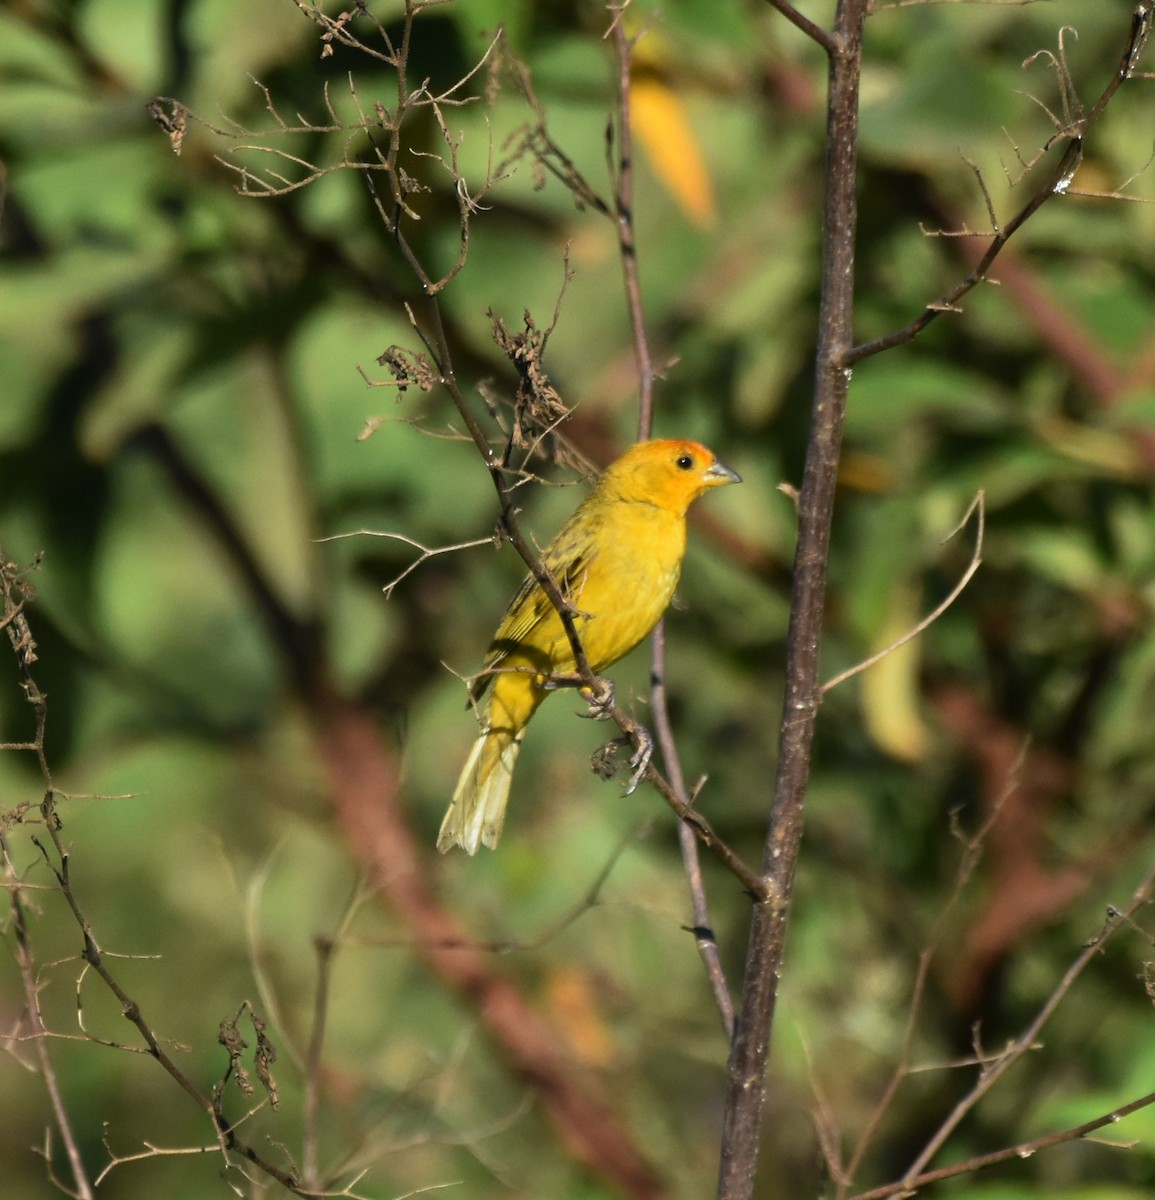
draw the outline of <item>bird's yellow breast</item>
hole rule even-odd
[[[600,516],[595,545],[580,576],[570,581],[569,599],[579,615],[574,622],[591,669],[600,673],[634,648],[655,626],[672,599],[678,581],[686,539],[685,520],[681,515],[649,504],[618,504]],[[551,612],[526,641],[546,652],[556,673],[571,673],[577,666],[557,612]]]
[[[682,566],[682,555],[686,547],[686,521],[649,505],[627,505],[637,512],[625,512],[620,535],[611,528],[591,567],[585,585],[572,601],[582,615],[575,624],[592,669],[599,673],[627,654],[656,626],[673,598]],[[574,670],[568,644],[561,650],[568,662],[561,670]]]
[[[591,570],[587,584],[573,603],[584,616],[576,622],[580,638],[592,670],[601,672],[633,649],[654,627],[670,603],[678,582],[684,542],[684,527],[677,521],[678,529],[663,530],[663,537],[679,543],[675,550],[639,557],[628,544],[610,544],[600,554],[604,561],[602,570]],[[657,548],[650,542],[649,552]]]

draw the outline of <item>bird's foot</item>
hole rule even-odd
[[[591,769],[596,776],[604,781],[611,780],[618,770],[618,751],[628,744],[628,739],[624,737],[618,737],[607,742],[598,748],[591,757]]]
[[[552,691],[567,688],[581,688],[586,686],[585,678],[577,673],[557,674],[545,677],[535,676],[535,682],[543,691]]]
[[[612,716],[615,705],[615,690],[613,682],[607,678],[597,677],[595,681],[596,688],[584,687],[582,691],[583,698],[588,702],[587,718],[597,720],[606,720]]]
[[[633,744],[634,752],[628,761],[631,773],[624,795],[632,795],[648,771],[653,755],[654,745],[652,736],[644,726],[636,725],[631,733],[611,740],[600,747],[591,758],[591,768],[600,779],[609,780],[618,770],[618,750]]]
[[[636,790],[649,768],[653,757],[654,747],[653,737],[644,726],[636,725],[633,731],[633,741],[635,745],[635,751],[629,760],[629,764],[633,771],[626,789],[625,795],[631,795]]]
[[[539,685],[543,691],[552,691],[567,688],[577,688],[588,703],[588,712],[582,715],[591,719],[604,720],[612,716],[615,703],[615,691],[613,682],[608,678],[596,676],[592,687],[588,682],[586,677],[576,674],[554,675],[542,680]]]

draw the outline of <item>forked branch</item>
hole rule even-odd
[[[983,193],[992,222],[993,234],[985,252],[966,277],[937,299],[929,303],[921,314],[904,327],[882,337],[854,346],[843,359],[847,367],[885,350],[911,342],[942,313],[957,311],[959,300],[974,288],[988,279],[991,268],[1007,243],[1042,206],[1056,197],[1067,194],[1082,161],[1085,141],[1120,88],[1127,81],[1138,76],[1138,61],[1147,43],[1155,16],[1155,0],[1141,0],[1134,9],[1128,37],[1118,59],[1118,65],[1090,111],[1084,113],[1075,96],[1061,36],[1059,54],[1050,56],[1056,65],[1063,105],[1063,117],[1050,113],[1057,130],[1044,149],[1066,142],[1065,149],[1043,185],[1004,225],[999,223],[984,185]]]

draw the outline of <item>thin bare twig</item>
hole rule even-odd
[[[615,174],[614,214],[639,388],[638,413],[638,440],[649,439],[653,433],[655,369],[646,328],[637,259],[633,199],[633,157],[631,127],[632,46],[623,26],[623,16],[629,0],[619,3],[612,2],[607,5],[612,18],[610,32],[616,49],[618,151]],[[698,852],[699,832],[685,820],[678,820],[678,836],[693,912],[692,930],[728,1039],[733,1037],[734,1006],[711,921]],[[670,789],[686,810],[692,808],[669,715],[665,682],[665,620],[658,623],[651,640],[651,713]]]
[[[54,1121],[63,1143],[71,1174],[74,1194],[84,1200],[91,1200],[93,1191],[47,1044],[48,1034],[41,1015],[38,983],[29,934],[26,908],[22,895],[25,886],[15,866],[6,833],[0,829],[0,851],[3,855],[6,884],[13,916],[14,951],[24,991],[27,1016],[36,1063],[48,1095]],[[32,674],[32,664],[37,661],[36,646],[24,609],[34,594],[27,576],[39,566],[39,559],[24,571],[7,560],[0,545],[0,599],[2,606],[0,626],[6,634],[15,656],[24,694],[35,715],[35,734],[30,742],[9,744],[5,749],[29,750],[35,753],[45,785],[51,790],[51,776],[45,751],[47,703]],[[26,809],[15,815],[22,820]],[[46,1162],[52,1163],[46,1147]]]
[[[923,312],[906,326],[887,335],[855,346],[846,354],[845,363],[849,366],[892,347],[910,342],[943,312],[957,311],[958,300],[987,279],[991,267],[1010,239],[1043,205],[1054,198],[1068,193],[1082,160],[1085,140],[1120,87],[1137,74],[1136,67],[1155,21],[1155,0],[1141,0],[1133,10],[1131,28],[1116,69],[1089,112],[1084,113],[1075,96],[1060,39],[1060,54],[1051,56],[1059,76],[1064,112],[1062,118],[1051,114],[1057,130],[1044,149],[1065,140],[1066,148],[1045,183],[1009,221],[1000,227],[996,221],[994,234],[985,252],[968,275],[941,297],[927,305]],[[984,187],[984,196],[993,220],[993,207]]]
[[[167,1051],[137,1002],[126,992],[108,966],[105,954],[97,941],[92,927],[83,912],[71,882],[69,854],[60,840],[59,824],[50,794],[41,808],[54,853],[51,857],[47,848],[37,842],[83,937],[82,956],[85,962],[101,979],[120,1004],[122,1014],[137,1030],[144,1042],[148,1053],[209,1118],[217,1135],[219,1147],[228,1163],[230,1152],[247,1161],[297,1195],[312,1196],[317,1194],[302,1186],[292,1173],[281,1169],[237,1136],[235,1123],[224,1117],[218,1101],[207,1096],[177,1065]]]
[[[892,1196],[904,1197],[923,1187],[1005,1162],[1030,1158],[1037,1153],[1055,1146],[1082,1139],[1099,1130],[1116,1124],[1127,1116],[1155,1103],[1155,1092],[1151,1092],[1081,1125],[1023,1142],[986,1155],[975,1156],[964,1161],[856,1195],[852,1200],[885,1200]]]
[[[1100,934],[1089,941],[1071,965],[1034,1018],[1015,1042],[1009,1053],[1003,1055],[993,1064],[982,1068],[978,1079],[968,1094],[960,1100],[947,1118],[912,1162],[904,1176],[904,1182],[908,1184],[920,1175],[957,1127],[1008,1070],[1013,1065],[1037,1043],[1040,1033],[1085,968],[1098,956],[1122,923],[1113,911]],[[1133,892],[1129,905],[1121,912],[1129,918],[1140,908],[1150,903],[1152,889],[1155,884],[1155,867],[1152,868]]]
[[[838,685],[866,670],[921,634],[942,616],[963,592],[981,565],[985,523],[984,493],[980,490],[965,512],[960,522],[944,541],[954,536],[964,528],[973,513],[977,513],[976,539],[972,557],[964,573],[941,603],[909,630],[887,646],[859,663],[839,673],[823,684],[820,690],[823,696]]]
[[[958,4],[1015,7],[1023,7],[1034,4],[1051,2],[1048,0],[890,0],[886,2],[875,0],[872,16],[885,10],[915,7],[928,7],[934,5]]]
[[[691,929],[709,981],[728,1041],[733,1039],[735,1017],[733,1000],[722,963],[720,949],[714,933],[698,852],[698,835],[686,821],[678,821],[678,836],[691,902],[694,923]],[[666,702],[664,623],[660,623],[652,637],[652,672],[651,705],[657,740],[672,790],[681,798],[688,795]]]
[[[1040,1033],[1085,969],[1121,929],[1126,928],[1136,912],[1150,903],[1152,890],[1155,886],[1155,869],[1154,865],[1135,889],[1127,906],[1122,909],[1109,908],[1107,920],[1101,932],[1089,941],[1069,967],[1035,1017],[1008,1049],[993,1060],[983,1060],[975,1085],[959,1102],[912,1162],[900,1181],[858,1194],[852,1200],[881,1200],[892,1195],[906,1195],[931,1183],[1013,1159],[1027,1157],[1041,1150],[1083,1137],[1155,1102],[1155,1093],[1144,1096],[1091,1121],[1063,1131],[1046,1135],[989,1154],[976,1156],[934,1171],[926,1170],[927,1166],[961,1123],[1010,1068],[1037,1045]]]
[[[6,880],[13,916],[13,931],[14,952],[24,990],[26,1016],[38,1071],[48,1097],[56,1128],[62,1141],[72,1180],[72,1194],[82,1200],[92,1200],[95,1193],[87,1172],[56,1070],[48,1049],[48,1035],[41,1013],[37,975],[29,933],[26,909],[21,896],[22,886],[17,873],[6,834],[0,830],[0,851],[3,855]]]
[[[0,582],[3,588],[7,632],[15,654],[24,692],[36,715],[36,736],[32,744],[45,788],[39,815],[49,843],[33,838],[61,893],[83,938],[82,958],[87,969],[95,973],[119,1002],[122,1015],[139,1032],[145,1047],[123,1047],[152,1056],[211,1121],[226,1165],[235,1167],[234,1156],[246,1161],[299,1196],[311,1195],[290,1173],[281,1169],[237,1136],[235,1124],[224,1118],[218,1107],[176,1064],[135,1000],[125,990],[107,963],[111,956],[102,949],[72,885],[70,855],[60,836],[61,822],[45,747],[48,705],[32,673],[36,646],[23,609],[30,590],[22,574],[16,572],[0,555]],[[67,1150],[76,1178],[77,1194],[87,1197],[93,1194],[77,1150]],[[61,1097],[59,1109],[53,1101],[58,1124],[67,1147],[70,1137]],[[38,1023],[39,1009],[33,994],[29,1018]],[[42,1046],[47,1035],[41,1022],[35,1041]],[[6,862],[11,864],[6,840],[3,845]],[[51,1097],[54,1082],[45,1076]],[[13,901],[19,903],[19,888],[13,891]],[[85,1041],[98,1041],[85,1032]]]
[[[919,954],[899,1055],[890,1078],[858,1138],[849,1162],[834,1172],[838,1183],[837,1198],[843,1200],[892,1102],[904,1080],[918,1069],[909,1064],[932,962],[946,932],[948,919],[962,899],[966,886],[979,863],[987,838],[1019,783],[1029,744],[1025,740],[1001,790],[980,827],[970,837],[964,837],[960,829],[955,830],[962,849],[949,896],[937,915],[931,934]],[[974,1063],[985,1065],[987,1059],[976,1056]]]
[[[315,992],[313,1008],[313,1023],[305,1058],[305,1091],[302,1121],[302,1175],[307,1186],[318,1187],[321,1179],[318,1165],[319,1127],[323,1078],[323,1050],[328,1018],[334,959],[337,949],[343,944],[349,928],[365,896],[363,885],[358,881],[334,932],[313,938],[317,959]]]
[[[625,31],[623,17],[630,0],[618,3],[612,1],[607,7],[612,17],[610,33],[615,46],[617,69],[617,152],[612,171],[616,184],[614,192],[614,217],[632,335],[639,390],[638,419],[638,440],[652,437],[654,368],[652,355],[646,333],[634,227],[633,181],[634,167],[630,96],[631,78],[631,43]]]
[[[494,536],[475,539],[437,547],[429,547],[417,540],[396,532],[363,528],[319,538],[319,542],[328,542],[361,536],[384,538],[401,542],[412,547],[420,552],[418,557],[384,585],[381,589],[386,599],[391,598],[398,585],[427,561],[438,556],[483,546],[495,546],[499,540]]]
[[[836,35],[816,24],[800,12],[787,0],[767,0],[771,5],[787,20],[824,49],[829,56],[833,57],[837,52]]]

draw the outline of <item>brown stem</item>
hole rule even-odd
[[[974,267],[963,280],[925,308],[921,314],[906,326],[889,334],[854,347],[847,355],[847,364],[852,365],[863,359],[911,341],[943,313],[957,311],[958,301],[987,278],[994,262],[1014,234],[1050,199],[1065,192],[1081,161],[1083,146],[1082,137],[1073,137],[1043,188],[1031,198],[1007,224],[997,231]]]
[[[1138,59],[1150,34],[1155,14],[1155,0],[1141,0],[1133,10],[1131,29],[1117,66],[1089,113],[1080,114],[1056,134],[1052,141],[1066,140],[1066,149],[1044,186],[1001,228],[997,227],[985,251],[969,274],[945,294],[929,305],[908,325],[887,335],[854,347],[847,355],[845,361],[849,365],[898,345],[909,343],[942,313],[956,310],[958,300],[987,278],[991,267],[1011,238],[1046,202],[1067,192],[1082,160],[1084,140],[1121,86],[1134,75]]]
[[[975,1157],[865,1192],[857,1194],[852,1200],[886,1200],[890,1197],[908,1197],[917,1189],[1006,1162],[1027,1159],[1042,1150],[1087,1137],[1102,1129],[1108,1128],[1132,1113],[1155,1104],[1155,1092],[1151,1092],[1079,1126],[1041,1137],[993,1152]]]
[[[617,56],[618,152],[614,216],[633,340],[634,364],[639,387],[638,440],[652,437],[654,408],[654,365],[645,325],[633,219],[633,156],[630,112],[631,44],[622,24],[623,5],[611,2],[612,28]],[[678,835],[693,912],[693,932],[728,1038],[733,1038],[734,1008],[711,923],[699,857],[700,832],[683,819],[678,822]],[[664,620],[656,628],[652,637],[651,712],[669,788],[685,808],[690,805],[669,713],[665,685]]]
[[[863,31],[870,0],[839,0],[833,34],[823,42],[830,54],[822,284],[812,420],[799,507],[799,523],[786,662],[786,684],[774,802],[761,866],[768,893],[754,908],[744,975],[744,993],[730,1058],[718,1192],[719,1200],[749,1200],[753,1192],[763,1113],[770,1038],[786,936],[789,897],[802,835],[803,805],[810,772],[812,739],[820,696],[819,653],[836,475],[849,377],[846,359],[851,346],[856,208],[858,106]]]
[[[1129,919],[1138,909],[1150,903],[1155,871],[1154,866],[1133,893],[1128,906],[1120,912],[1110,908],[1108,921],[1102,933],[1085,945],[1034,1018],[1020,1036],[996,1062],[982,1065],[974,1086],[957,1104],[913,1161],[904,1176],[901,1187],[893,1190],[904,1192],[921,1180],[928,1166],[963,1120],[1013,1065],[1019,1061],[1037,1045],[1042,1030],[1087,966],[1102,954],[1104,945]],[[1012,1156],[1020,1147],[969,1161],[971,1170]],[[950,1167],[929,1174],[933,1177],[943,1177],[956,1171]],[[1043,1142],[1053,1144],[1048,1137]],[[1064,1140],[1060,1134],[1055,1140]]]
[[[92,1200],[95,1194],[84,1163],[79,1144],[47,1045],[49,1035],[42,1018],[36,968],[30,943],[26,912],[17,875],[6,838],[0,831],[0,845],[11,897],[13,949],[24,988],[27,1020],[40,1077],[47,1093],[55,1125],[63,1144],[73,1182],[73,1194],[80,1200]]]
[[[694,924],[692,930],[728,1039],[733,1039],[735,1017],[733,1001],[722,964],[720,950],[714,934],[700,863],[698,834],[685,820],[678,822],[679,842],[690,895]],[[666,703],[664,623],[660,623],[652,637],[651,707],[657,740],[666,774],[672,790],[683,800],[688,794]]]
[[[624,29],[622,17],[624,6],[611,3],[610,10],[613,15],[613,33],[618,65],[618,152],[615,173],[617,183],[614,200],[614,216],[633,340],[639,392],[638,440],[652,437],[654,366],[645,328],[633,217],[633,149],[630,104],[631,67],[630,42]]]
[[[769,0],[770,5],[781,13],[788,21],[825,49],[829,56],[834,57],[838,52],[836,37],[803,15],[787,0]]]

